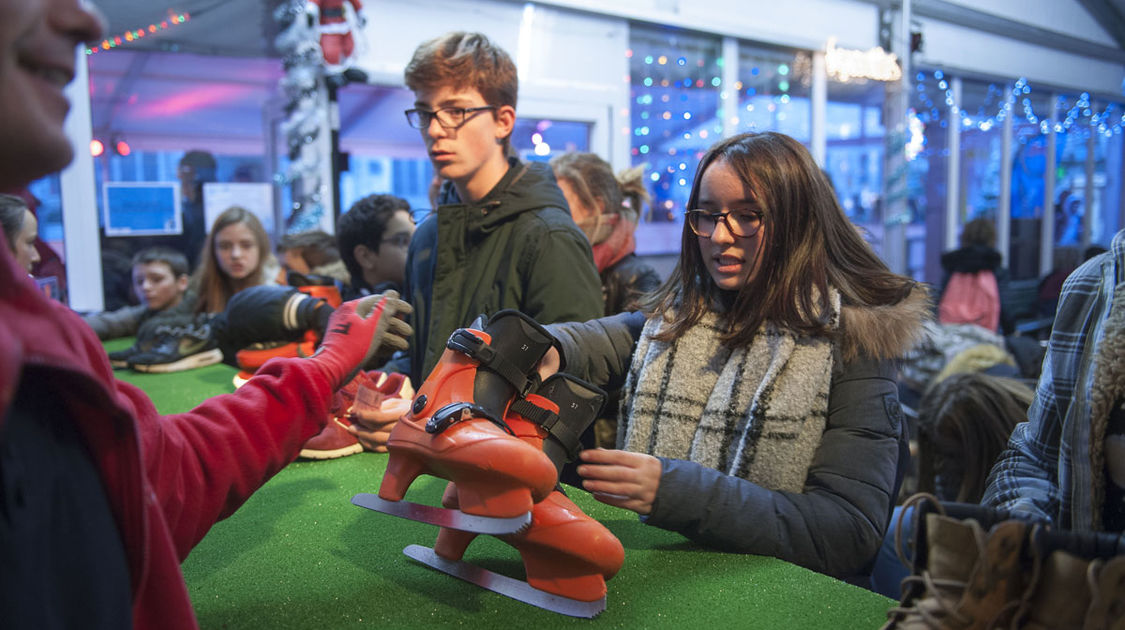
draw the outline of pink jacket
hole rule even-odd
[[[179,564],[215,523],[233,513],[256,489],[296,457],[301,445],[323,427],[331,399],[331,384],[314,362],[303,359],[275,359],[262,368],[257,376],[234,393],[211,398],[187,413],[160,416],[149,398],[138,388],[116,380],[98,338],[80,317],[62,305],[43,296],[16,263],[0,237],[0,425],[22,379],[35,367],[34,378],[49,377],[61,400],[65,400],[95,460],[126,551],[131,580],[135,628],[196,628],[197,624]]]

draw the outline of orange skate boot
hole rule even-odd
[[[285,342],[258,342],[237,352],[236,359],[240,371],[232,378],[236,390],[253,376],[256,371],[268,360],[277,357],[310,357],[314,354],[318,336],[316,331],[307,329],[301,341]]]
[[[498,311],[483,327],[456,330],[448,341],[445,353],[416,395],[410,413],[396,424],[388,441],[389,462],[378,495],[385,502],[400,502],[409,486],[421,473],[456,481],[462,514],[500,518],[522,518],[525,525],[533,504],[546,498],[558,480],[555,466],[543,450],[518,438],[504,419],[514,398],[523,396],[537,385],[536,364],[556,341],[542,326],[515,310]],[[379,510],[446,526],[454,522],[421,518],[408,505]],[[517,531],[521,525],[516,525],[506,531]]]
[[[592,617],[605,609],[606,582],[622,567],[625,555],[620,541],[600,523],[585,514],[559,490],[555,490],[545,500],[533,506],[531,527],[522,532],[499,537],[516,548],[524,562],[527,579],[526,583],[460,562],[467,547],[478,533],[442,527],[433,551],[420,546],[408,547],[406,554],[433,567],[526,603],[571,616]],[[547,380],[540,389],[545,395],[533,394],[513,405],[509,415],[509,424],[520,438],[549,452],[560,470],[564,462],[575,459],[580,435],[593,422],[604,401],[605,393],[569,375],[557,374]],[[443,497],[443,506],[457,508],[458,494],[453,484],[449,484]],[[560,407],[570,411],[559,414]]]
[[[334,278],[328,276],[313,274],[303,274],[293,271],[289,271],[286,276],[287,284],[308,295],[325,300],[333,309],[338,308],[342,303],[342,296]]]

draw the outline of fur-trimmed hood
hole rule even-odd
[[[311,273],[326,276],[342,282],[347,285],[351,285],[351,277],[343,261],[337,260],[330,263],[311,269]]]
[[[838,343],[842,360],[846,362],[860,356],[881,360],[895,359],[903,356],[921,340],[924,333],[923,322],[933,317],[930,293],[921,285],[917,285],[905,299],[895,304],[875,307],[843,305],[841,309],[841,329]]]
[[[1105,498],[1106,432],[1112,408],[1125,396],[1125,282],[1115,288],[1109,315],[1105,323],[1104,337],[1098,345],[1094,360],[1094,375],[1090,393],[1090,461],[1093,486],[1093,522],[1100,526]]]

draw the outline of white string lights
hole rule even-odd
[[[1033,90],[1026,78],[1019,78],[1010,89],[1011,99],[1004,98],[1006,90],[990,84],[984,103],[974,116],[964,109],[954,108],[953,89],[941,70],[936,70],[931,73],[919,72],[915,75],[918,100],[922,106],[918,111],[919,118],[925,123],[938,123],[943,127],[948,124],[946,113],[952,108],[964,129],[974,128],[985,132],[1003,122],[1007,116],[1022,116],[1022,122],[1037,126],[1043,135],[1051,130],[1050,115],[1046,112],[1036,112],[1032,96]],[[1108,102],[1100,112],[1095,110],[1088,92],[1084,92],[1076,96],[1059,95],[1053,103],[1059,113],[1059,119],[1054,125],[1054,132],[1059,133],[1074,131],[1093,131],[1106,137],[1122,134],[1125,127],[1125,110],[1120,103]],[[936,103],[928,93],[931,77],[944,97],[944,103]]]

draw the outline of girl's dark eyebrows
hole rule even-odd
[[[724,204],[729,207],[732,206],[744,206],[748,205],[757,208],[759,205],[757,201],[752,198],[743,198],[745,199],[735,200]],[[716,200],[700,197],[697,204],[701,207],[705,205],[715,206],[722,205]]]

